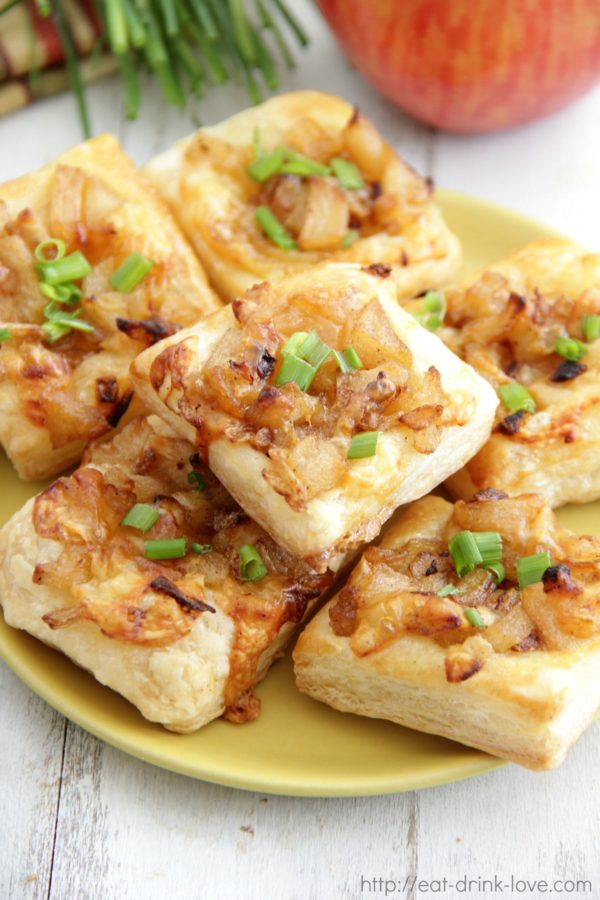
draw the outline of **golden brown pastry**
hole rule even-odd
[[[189,325],[220,305],[208,285],[203,271],[164,203],[143,179],[113,137],[105,135],[72,148],[53,163],[36,172],[0,186],[0,384],[0,439],[20,476],[29,480],[53,475],[79,459],[86,442],[111,430],[125,413],[132,397],[128,371],[130,362],[140,350],[183,325]],[[63,259],[80,252],[90,273],[57,287],[66,289],[67,302],[53,300],[57,285],[46,283],[35,249],[49,239],[54,239],[37,255],[51,263],[62,241]],[[133,252],[154,263],[148,272],[129,290],[117,290],[109,280]],[[56,316],[68,317],[73,327],[58,326]]]
[[[397,506],[425,494],[468,460],[488,437],[497,399],[488,384],[399,306],[390,269],[382,265],[324,264],[271,285],[265,282],[207,319],[139,355],[132,368],[133,381],[144,403],[195,445],[212,470],[246,511],[282,546],[320,571],[332,557],[373,538]]]
[[[310,90],[280,95],[210,128],[204,128],[147,163],[144,170],[168,202],[204,264],[212,282],[223,297],[232,300],[255,283],[295,273],[322,260],[389,264],[399,293],[405,297],[450,282],[461,264],[458,239],[450,232],[431,196],[431,186],[398,156],[361,112],[338,97]],[[276,244],[257,222],[256,210],[264,206],[288,236]]]
[[[562,240],[547,240],[530,244],[504,261],[491,267],[466,288],[447,289],[445,326],[438,332],[451,349],[484,376],[506,401],[499,404],[492,437],[467,465],[449,479],[448,486],[454,495],[467,499],[474,491],[494,485],[512,494],[534,491],[542,494],[554,508],[571,502],[587,502],[600,497],[600,317],[600,257]]]
[[[545,500],[535,493],[512,498],[492,489],[453,505],[433,495],[411,505],[377,548],[368,548],[343,590],[315,617],[302,634],[293,653],[298,689],[340,710],[390,720],[421,731],[441,735],[537,770],[558,766],[573,743],[592,720],[600,702],[600,541],[561,529]],[[480,565],[459,579],[448,543],[458,532],[475,534],[497,532],[501,536],[505,579],[497,585],[494,573]]]
[[[0,532],[0,595],[6,623],[25,630],[60,651],[136,705],[145,717],[177,732],[191,732],[223,713],[232,721],[243,722],[257,716],[261,705],[252,690],[331,579],[331,572],[317,575],[282,551],[233,501],[211,473],[202,468],[192,446],[177,437],[157,416],[134,420],[108,442],[94,444],[73,476],[60,478],[16,513]],[[136,504],[144,504],[142,512],[157,520],[146,533],[122,522]],[[171,558],[148,558],[157,554],[156,540]],[[250,562],[244,562],[244,548],[252,547]]]

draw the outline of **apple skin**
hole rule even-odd
[[[319,5],[346,54],[369,81],[407,113],[432,126],[455,132],[482,132],[498,130],[543,117],[563,107],[594,85],[600,77],[600,0],[319,0]]]

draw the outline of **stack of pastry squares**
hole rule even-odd
[[[81,145],[36,174],[1,187],[3,221],[0,236],[0,439],[22,478],[52,476],[81,461],[26,504],[0,531],[0,593],[6,621],[60,650],[136,705],[145,717],[177,732],[191,732],[222,714],[235,723],[252,720],[261,708],[253,688],[311,612],[337,587],[337,592],[304,629],[294,652],[298,688],[337,709],[382,718],[450,737],[535,768],[556,765],[594,714],[600,692],[589,686],[600,671],[600,542],[561,530],[550,507],[600,496],[595,396],[600,375],[600,260],[563,241],[532,245],[464,287],[454,287],[461,251],[422,179],[393,151],[359,110],[330,95],[304,92],[281,96],[182,141],[138,172],[109,136]],[[51,274],[79,254],[87,264],[67,286]],[[456,504],[430,492],[445,485]]]

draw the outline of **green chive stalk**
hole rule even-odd
[[[207,86],[221,84],[231,79],[245,86],[252,103],[261,103],[265,91],[274,92],[279,86],[278,69],[282,62],[289,70],[295,66],[288,42],[290,37],[303,47],[308,43],[308,37],[284,0],[95,0],[104,28],[103,41],[117,61],[123,84],[126,114],[129,119],[137,118],[141,102],[138,71],[150,68],[168,102],[182,108],[190,96],[200,98]],[[92,134],[83,80],[71,30],[61,7],[61,0],[34,0],[38,13],[54,22],[62,42],[69,81],[75,97],[84,136]],[[8,0],[0,9],[0,16],[18,3],[27,0]]]

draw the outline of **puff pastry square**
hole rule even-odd
[[[22,479],[51,477],[79,459],[86,443],[111,430],[123,415],[132,397],[128,369],[133,357],[152,342],[220,307],[200,265],[164,203],[140,175],[114,138],[106,134],[75,147],[41,170],[0,186],[0,324],[9,327],[11,338],[0,345],[0,440]],[[35,247],[49,237],[65,241],[67,254],[79,249],[93,268],[83,281],[82,318],[95,327],[92,334],[73,331],[54,343],[48,343],[41,326],[48,297],[43,295],[36,270]],[[130,293],[121,293],[110,286],[109,278],[132,251],[144,255],[155,263],[144,279]]]
[[[491,386],[397,304],[395,284],[388,267],[378,265],[362,268],[355,264],[323,264],[286,280],[258,285],[233,304],[140,355],[132,367],[132,378],[143,401],[198,447],[200,453],[240,505],[284,548],[321,571],[332,557],[373,538],[397,506],[427,493],[474,454],[488,437],[497,400]],[[354,348],[363,368],[343,373],[333,353],[325,359],[307,390],[279,379],[287,340],[302,332],[318,335],[319,340],[335,351]],[[380,431],[375,453],[370,458],[347,459],[351,440],[362,432]]]
[[[448,345],[496,388],[516,382],[524,385],[535,402],[536,412],[510,412],[503,404],[499,405],[492,435],[481,451],[447,482],[453,495],[466,499],[475,491],[492,485],[512,494],[531,491],[542,493],[552,506],[592,501],[600,497],[600,339],[584,343],[585,354],[580,361],[565,360],[554,351],[558,337],[583,338],[582,317],[600,315],[600,257],[564,240],[545,240],[528,245],[504,261],[493,266],[466,288],[454,288],[446,291],[447,311],[444,328],[439,332]]]
[[[494,490],[453,505],[433,495],[411,505],[377,548],[368,548],[343,590],[314,618],[302,634],[293,652],[298,689],[340,710],[389,720],[418,730],[441,735],[537,770],[556,767],[594,716],[600,701],[600,540],[561,530],[544,498],[532,493],[511,499]],[[500,532],[507,578],[497,588],[491,573],[480,567],[459,580],[447,552],[449,537],[462,530]],[[519,558],[546,551],[553,561],[541,580],[518,590],[516,564]],[[474,611],[485,627],[471,625]],[[444,597],[449,585],[455,585],[459,592]]]
[[[73,475],[60,478],[16,513],[0,532],[0,596],[7,624],[27,631],[64,654],[136,705],[145,717],[177,732],[191,732],[223,713],[237,723],[256,717],[261,705],[252,691],[332,578],[331,572],[316,575],[283,551],[236,505],[210,472],[202,472],[203,482],[189,482],[189,472],[202,473],[194,449],[155,417],[138,418],[107,442],[93,445]],[[144,540],[188,538],[188,552],[183,558],[154,561],[145,557]],[[147,534],[119,523],[135,502],[154,505],[161,515]],[[239,547],[248,543],[256,548],[268,570],[266,576],[255,582],[241,580]],[[209,553],[195,553],[191,542],[213,547]]]
[[[224,298],[231,300],[257,282],[292,274],[322,260],[390,264],[400,296],[412,296],[423,290],[450,282],[460,266],[460,246],[432,199],[430,182],[420,176],[393,151],[363,114],[338,97],[313,91],[283,94],[183,140],[145,165],[144,171],[168,202],[207,270],[212,283]],[[257,138],[264,155],[282,146],[326,167],[336,157],[353,162],[358,168],[364,187],[345,189],[335,176],[304,176],[277,172],[259,184],[246,173],[256,154],[253,145]],[[282,250],[266,237],[255,222],[255,209],[263,204],[270,208],[296,241],[298,249]]]

